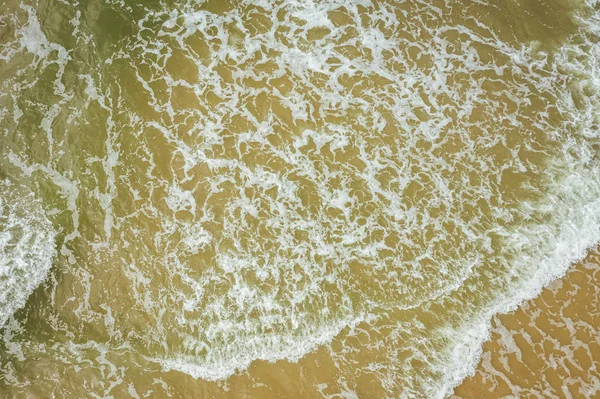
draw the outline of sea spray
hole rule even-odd
[[[0,329],[13,313],[24,306],[29,296],[45,279],[52,265],[52,261],[55,255],[55,233],[44,213],[39,200],[31,193],[27,193],[26,189],[6,180],[0,182]]]
[[[150,386],[165,396],[196,390],[226,397],[230,384],[255,397],[266,384],[274,395],[290,396],[276,381],[298,381],[293,394],[312,397],[336,387],[352,397],[443,397],[474,365],[492,313],[507,310],[536,293],[597,241],[599,179],[595,152],[594,97],[593,38],[573,24],[558,2],[529,18],[527,2],[506,10],[477,2],[284,2],[144,4],[110,2],[98,7],[56,2],[46,7],[24,6],[12,14],[14,40],[3,41],[7,73],[2,75],[2,131],[7,144],[0,147],[0,168],[13,180],[43,187],[45,199],[53,204],[52,222],[65,237],[57,257],[60,273],[45,290],[35,321],[40,328],[10,336],[26,357],[43,359],[27,368],[7,354],[1,366],[27,382],[44,366],[50,377],[37,384],[66,396],[74,394],[55,375],[79,382],[94,380],[93,393],[116,396]],[[6,391],[27,395],[34,389],[7,382]],[[64,16],[74,23],[53,25]]]

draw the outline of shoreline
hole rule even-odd
[[[600,339],[595,331],[600,322],[600,251],[597,247],[588,253],[585,259],[573,265],[564,277],[554,281],[544,288],[540,295],[522,304],[513,312],[494,316],[491,339],[484,343],[482,355],[475,372],[454,389],[453,399],[476,397],[498,398],[510,395],[517,397],[568,397],[566,392],[570,392],[571,397],[592,397],[600,391],[600,356],[593,353],[600,353]]]

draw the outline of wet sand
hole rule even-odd
[[[574,37],[580,27],[570,18],[576,7],[568,1],[447,2],[443,1],[301,2],[137,2],[26,0],[13,2],[0,18],[0,177],[38,196],[57,238],[50,240],[52,269],[24,305],[8,308],[0,342],[0,398],[88,397],[141,398],[442,398],[474,367],[492,315],[536,294],[553,276],[559,276],[600,237],[600,164],[597,154],[600,60],[594,13],[590,9],[590,32]],[[461,397],[568,397],[561,384],[572,385],[571,397],[594,397],[597,380],[592,355],[598,348],[595,330],[596,268],[582,265],[525,309],[496,319],[496,327],[484,354],[481,372],[455,391]],[[27,251],[11,251],[10,262],[27,265]],[[28,224],[15,219],[15,232],[32,231]],[[19,293],[30,279],[9,286]]]
[[[589,254],[585,260],[573,266],[569,273],[562,279],[555,281],[533,300],[526,302],[513,313],[496,316],[493,321],[494,326],[490,341],[484,344],[482,357],[474,376],[468,378],[456,389],[452,398],[596,398],[600,396],[600,254],[597,249]]]

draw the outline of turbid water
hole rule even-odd
[[[482,398],[598,398],[600,391],[600,336],[598,332],[600,324],[600,252],[596,249],[582,262],[577,264],[564,279],[554,281],[539,297],[527,303],[516,312],[495,317],[491,340],[485,344],[481,362],[474,376],[465,380],[455,391],[453,399]]]
[[[0,333],[0,393],[7,397],[342,398],[446,398],[480,362],[482,344],[491,335],[492,318],[532,298],[600,242],[600,162],[598,158],[600,95],[600,5],[592,1],[251,1],[9,0],[0,12]],[[494,332],[515,352],[497,317]],[[493,383],[486,389],[516,392],[518,381],[508,388]],[[597,381],[581,392],[591,398],[600,390]],[[486,382],[502,371],[490,365]]]

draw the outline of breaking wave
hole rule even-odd
[[[7,181],[0,181],[0,328],[3,327],[13,313],[24,306],[31,293],[45,280],[50,269],[55,253],[54,232],[52,226],[42,211],[40,202],[31,194],[26,194],[24,187],[16,187]]]

